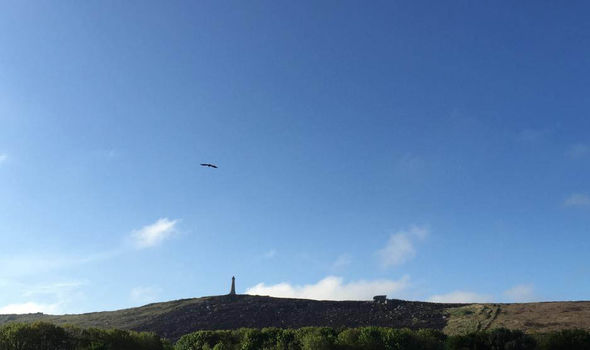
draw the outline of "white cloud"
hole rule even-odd
[[[567,149],[566,155],[573,159],[577,159],[585,157],[590,155],[590,146],[586,144],[580,143],[572,145],[568,150]]]
[[[43,304],[32,302],[24,302],[26,303],[15,304],[11,304],[1,307],[0,308],[0,314],[21,314],[34,313],[41,312],[47,314],[57,314],[59,311],[59,303],[51,304]]]
[[[590,206],[590,196],[580,193],[575,193],[571,195],[564,201],[564,205],[570,207],[581,207]]]
[[[408,236],[402,233],[398,233],[390,236],[385,248],[381,249],[378,253],[382,263],[385,266],[396,265],[400,265],[409,260],[415,256],[415,249],[413,244]]]
[[[14,255],[9,255],[0,257],[0,277],[21,277],[24,275],[39,275],[44,274],[50,271],[74,267],[84,264],[105,260],[120,253],[119,251],[109,251],[95,254],[89,254],[82,256],[67,256],[34,254]]]
[[[43,273],[69,265],[68,260],[61,257],[46,257],[31,255],[11,255],[0,258],[0,274],[4,277],[18,276]]]
[[[119,156],[119,152],[117,150],[113,149],[105,149],[97,151],[98,156],[105,159],[110,160],[115,158]]]
[[[479,294],[473,292],[463,291],[458,290],[446,294],[434,295],[427,299],[431,302],[444,303],[481,303],[492,302],[494,298],[491,295]]]
[[[530,302],[535,300],[534,289],[533,285],[527,284],[521,284],[507,290],[502,294],[506,297],[512,302]]]
[[[405,276],[399,280],[377,280],[369,281],[361,280],[344,283],[343,278],[335,276],[328,276],[314,284],[300,285],[295,285],[285,282],[273,285],[267,285],[260,283],[246,290],[246,294],[255,295],[268,295],[276,297],[298,298],[322,300],[369,300],[375,295],[384,295],[394,296],[406,289],[409,285],[409,277]]]
[[[383,266],[386,267],[394,265],[400,265],[413,258],[416,254],[414,245],[416,240],[424,240],[429,233],[429,231],[426,227],[411,226],[409,230],[401,231],[391,235],[385,247],[379,250],[377,254]]]
[[[130,297],[133,302],[139,303],[143,303],[143,304],[152,302],[156,301],[160,293],[160,289],[155,287],[145,287],[139,286],[132,289],[130,293]]]
[[[274,258],[277,254],[277,251],[274,249],[272,249],[264,253],[262,257],[265,259],[270,259]]]
[[[341,254],[332,264],[332,269],[338,269],[349,266],[352,262],[352,258],[347,254]]]
[[[42,284],[30,284],[14,280],[4,279],[0,281],[4,291],[3,299],[10,304],[0,307],[0,314],[11,313],[31,313],[40,312],[52,314],[79,312],[80,301],[85,299],[85,295],[81,289],[88,282],[80,281],[66,281]]]
[[[28,297],[36,295],[54,295],[61,296],[68,293],[73,290],[77,289],[87,284],[86,282],[76,281],[71,281],[67,282],[60,282],[35,286],[28,288],[24,291],[23,296]]]
[[[0,153],[0,164],[4,163],[8,158],[8,155],[4,153]]]
[[[138,248],[146,248],[155,246],[161,243],[168,238],[174,233],[177,220],[170,220],[167,218],[161,218],[154,223],[150,225],[145,226],[139,230],[133,231],[132,235],[131,235],[135,245]]]

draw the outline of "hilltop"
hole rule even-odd
[[[369,301],[324,301],[244,295],[223,295],[180,300],[150,304],[140,307],[114,311],[69,315],[28,314],[24,315],[0,315],[0,325],[11,321],[28,322],[41,320],[58,324],[72,324],[83,327],[115,328],[154,332],[163,337],[175,340],[184,334],[197,330],[208,329],[234,329],[244,327],[260,328],[271,327],[294,328],[308,326],[351,327],[364,326],[408,327],[413,329],[428,328],[443,330],[449,334],[496,328],[501,326],[533,332],[539,332],[567,328],[581,328],[590,330],[590,302],[566,302],[511,304],[445,304],[389,299],[386,304]]]

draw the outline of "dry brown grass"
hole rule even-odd
[[[550,302],[506,304],[476,304],[455,308],[447,309],[449,319],[444,331],[448,334],[464,334],[469,332],[503,327],[511,329],[519,329],[529,333],[536,333],[553,331],[563,329],[572,329],[577,328],[590,330],[590,302],[585,301],[577,302]]]

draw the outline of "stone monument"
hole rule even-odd
[[[385,295],[378,295],[373,297],[373,301],[376,303],[385,304],[387,304],[387,296]]]
[[[235,276],[232,276],[232,280],[231,289],[229,295],[236,295],[235,288]]]

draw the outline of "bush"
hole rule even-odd
[[[467,349],[498,350],[530,350],[537,349],[537,345],[535,340],[532,336],[524,334],[522,331],[517,330],[513,331],[504,328],[500,328],[487,332],[478,332],[462,335],[449,337],[447,344],[447,348],[453,350]]]
[[[590,349],[590,332],[584,330],[576,329],[574,330],[564,330],[538,336],[539,349],[544,350],[585,350]]]
[[[361,332],[359,328],[349,328],[341,331],[338,335],[336,340],[336,344],[339,349],[358,349],[359,345],[359,337]]]
[[[301,350],[301,345],[296,337],[296,331],[291,329],[285,329],[277,334],[276,345],[276,350]]]
[[[83,329],[71,326],[61,327],[45,322],[36,322],[31,324],[13,323],[0,327],[0,349],[5,350],[86,350],[113,349],[140,350],[163,350],[172,348],[170,344],[161,340],[159,336],[152,333],[138,332],[119,330],[105,330],[93,328]]]
[[[329,349],[333,349],[337,338],[337,333],[334,329],[327,327],[305,327],[297,330],[295,334],[298,344],[300,344],[301,349],[306,350],[316,349],[319,350]]]
[[[220,348],[231,346],[234,343],[232,331],[199,331],[188,334],[180,338],[180,340],[175,344],[175,349],[187,350],[202,349],[206,348],[211,349],[219,345]]]
[[[370,350],[380,350],[385,349],[385,340],[384,333],[381,328],[375,327],[365,327],[360,329],[358,336],[357,343],[360,348]]]
[[[566,330],[544,334],[528,335],[519,330],[514,331],[502,328],[489,331],[447,337],[441,331],[428,329],[418,330],[371,327],[352,328],[336,330],[328,327],[307,327],[294,330],[274,328],[209,331],[198,331],[185,335],[173,346],[155,334],[112,329],[108,330],[93,328],[84,329],[71,326],[60,327],[49,323],[37,322],[32,324],[14,323],[0,327],[0,350],[190,350],[236,350],[241,349],[272,350],[354,350],[358,349],[377,350],[502,350],[585,350],[590,349],[590,332],[583,330]]]
[[[241,345],[240,349],[245,350],[258,350],[263,348],[264,343],[264,339],[263,335],[260,330],[256,329],[244,329],[242,334],[241,341]]]

